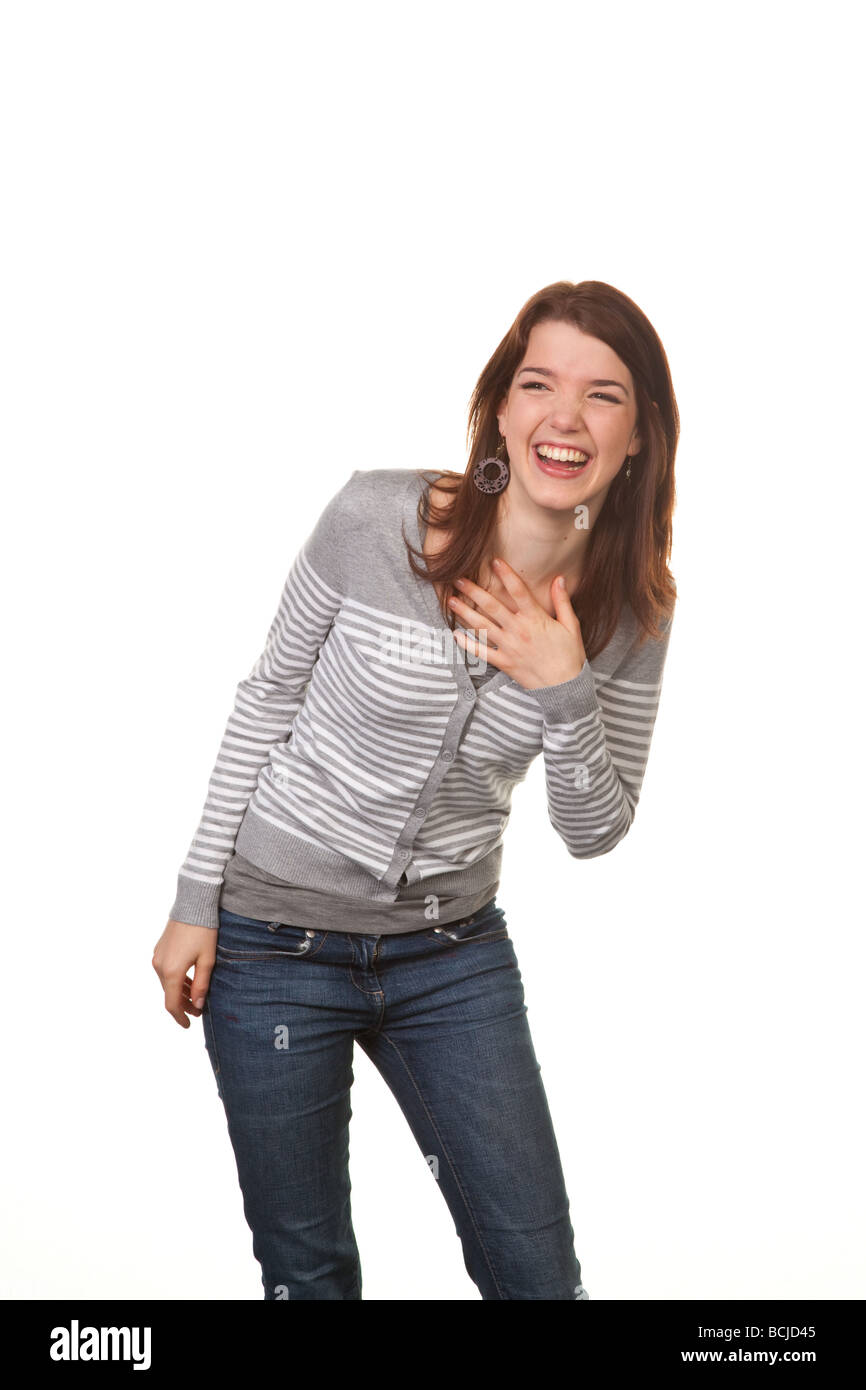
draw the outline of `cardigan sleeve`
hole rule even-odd
[[[609,852],[627,833],[633,822],[646,768],[659,701],[673,615],[661,621],[662,635],[659,639],[647,638],[640,647],[635,641],[609,677],[600,677],[597,689],[596,676],[588,660],[575,678],[533,691],[543,715],[542,741],[549,819],[574,858],[589,859]]]
[[[219,899],[226,866],[233,853],[237,833],[272,746],[289,740],[294,719],[300,708],[319,653],[340,606],[344,590],[342,559],[352,520],[351,490],[357,471],[328,502],[289,570],[263,650],[248,675],[237,685],[233,705],[216,758],[199,824],[178,874],[176,895],[168,917],[190,924],[217,928]]]

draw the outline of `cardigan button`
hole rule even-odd
[[[454,756],[453,751],[446,749],[441,753],[441,757],[443,761],[449,762],[453,760]]]

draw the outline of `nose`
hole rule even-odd
[[[579,429],[582,421],[582,405],[578,399],[570,400],[559,398],[551,414],[551,422],[562,434]]]

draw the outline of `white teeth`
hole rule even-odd
[[[536,446],[539,456],[554,461],[576,463],[581,463],[587,461],[589,456],[582,452],[577,450]]]

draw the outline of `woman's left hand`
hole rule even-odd
[[[464,651],[487,660],[528,690],[559,684],[579,675],[587,659],[579,623],[566,590],[556,577],[550,588],[556,617],[551,617],[537,601],[521,577],[503,560],[493,560],[493,567],[514,603],[516,611],[512,611],[486,589],[464,578],[455,582],[471,602],[451,597],[449,603],[465,626],[486,632],[486,640],[480,641],[455,627],[454,636]]]

